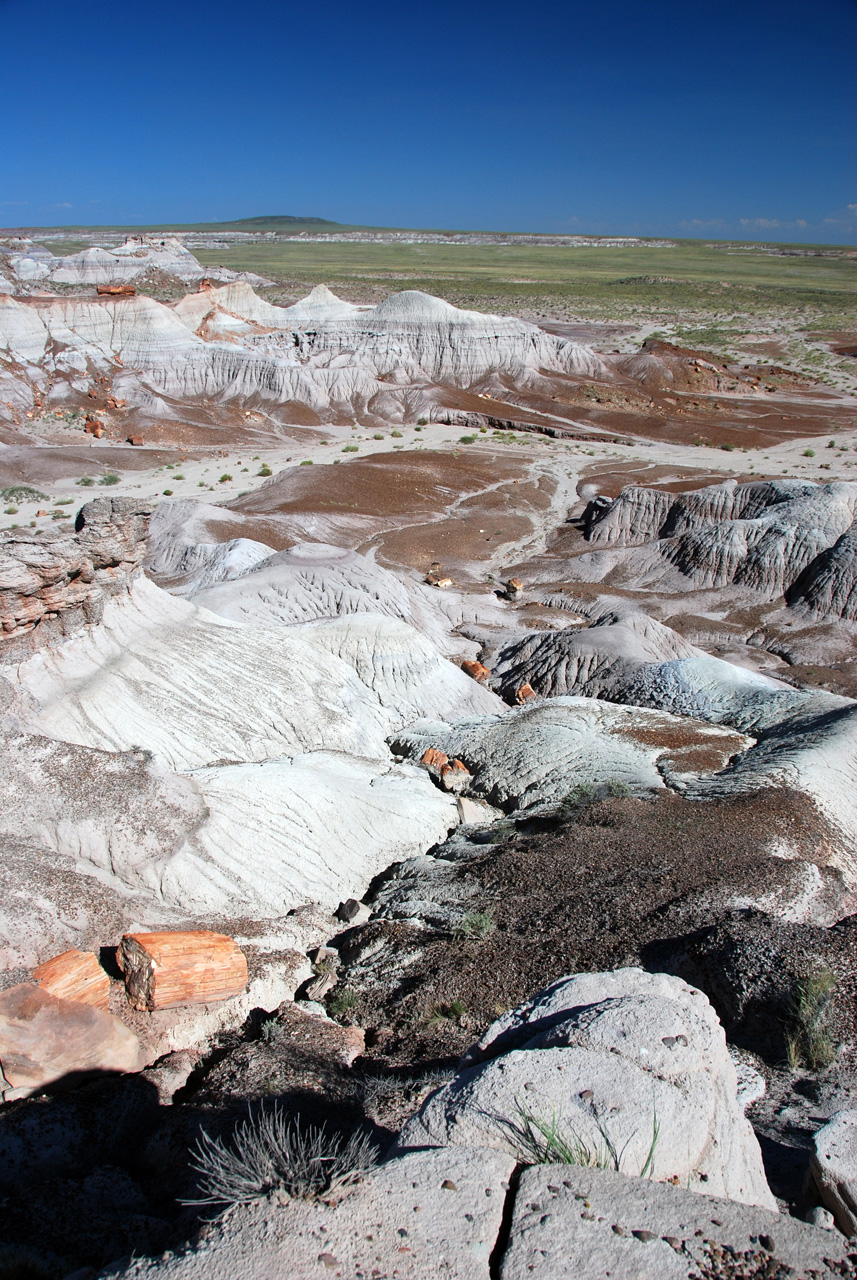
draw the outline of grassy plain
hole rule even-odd
[[[822,249],[813,257],[801,248],[794,257],[782,251],[684,240],[671,249],[647,245],[624,248],[509,245],[300,242],[281,240],[194,251],[205,265],[255,271],[274,280],[293,293],[321,282],[355,300],[373,301],[395,289],[420,288],[460,305],[561,318],[640,320],[674,319],[678,313],[704,324],[784,312],[812,327],[849,328],[857,322],[857,252]]]

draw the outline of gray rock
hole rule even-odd
[[[773,1257],[799,1275],[832,1276],[823,1259],[840,1260],[850,1247],[825,1231],[793,1219],[756,1208],[602,1170],[573,1167],[541,1166],[525,1170],[518,1186],[509,1240],[500,1271],[501,1280],[604,1280],[605,1275],[628,1280],[683,1280],[696,1275],[756,1275]],[[707,1270],[722,1256],[734,1270]]]
[[[405,1125],[398,1142],[401,1148],[456,1145],[492,1147],[512,1153],[527,1164],[557,1158],[557,1140],[573,1152],[575,1162],[603,1163],[631,1174],[649,1174],[660,1180],[678,1179],[685,1187],[776,1210],[776,1202],[766,1182],[758,1142],[738,1103],[736,1075],[718,1019],[704,994],[674,978],[630,968],[561,979],[493,1024],[462,1061],[462,1068],[450,1083],[426,1100],[418,1114]]]
[[[458,1280],[488,1280],[490,1255],[498,1236],[514,1160],[497,1152],[456,1150],[413,1153],[382,1165],[351,1187],[318,1201],[261,1201],[234,1209],[210,1228],[203,1242],[192,1252],[166,1259],[141,1259],[124,1269],[105,1271],[105,1277],[148,1277],[160,1280],[257,1280],[264,1276],[309,1280],[326,1275],[350,1280],[359,1275],[395,1276],[402,1280],[425,1280],[436,1275]]]
[[[828,1122],[815,1134],[810,1160],[811,1173],[824,1203],[833,1215],[838,1228],[848,1237],[857,1235],[857,1110],[842,1110],[835,1113]]]

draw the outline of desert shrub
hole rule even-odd
[[[355,444],[346,445],[342,448],[342,452],[356,452],[359,450],[359,446]]]
[[[631,788],[625,783],[618,779],[609,779],[606,785],[607,792],[611,797],[618,798],[624,798],[630,796],[631,792]]]
[[[561,802],[561,809],[575,809],[593,801],[596,797],[597,793],[595,786],[590,783],[579,783],[567,793]]]
[[[120,483],[120,477],[114,473],[110,472],[105,472],[100,478],[98,483],[102,486],[112,486]]]
[[[815,452],[812,448],[808,448],[803,451],[803,457],[811,458],[815,456]]]
[[[75,483],[81,487],[92,487],[95,483],[94,478],[87,476],[81,476]]]
[[[4,513],[8,515],[13,515],[18,513],[19,508],[15,506],[9,506],[4,509]]]
[[[350,1181],[376,1163],[378,1152],[367,1135],[358,1133],[347,1139],[323,1126],[302,1125],[299,1115],[289,1122],[278,1105],[268,1109],[259,1109],[236,1127],[229,1143],[202,1133],[192,1154],[192,1166],[198,1175],[199,1198],[185,1203],[229,1206],[248,1202],[276,1190],[282,1190],[295,1198],[312,1199]]]
[[[384,438],[383,433],[378,432],[374,433],[372,438],[375,440],[383,440]]]
[[[466,444],[470,444],[475,443],[476,439],[477,439],[476,435],[471,434],[469,435],[464,435],[459,438],[459,443]]]
[[[788,1004],[787,1015],[788,1027],[786,1041],[789,1066],[794,1070],[804,1065],[815,1071],[823,1070],[834,1061],[836,1050],[827,1022],[828,1005],[836,986],[836,976],[827,968],[797,978]]]
[[[172,496],[174,491],[168,488],[162,491],[164,497],[165,496]]]
[[[394,438],[402,438],[402,432],[396,429],[391,431],[391,436]]]
[[[219,483],[223,484],[224,483],[231,482],[233,478],[231,474],[227,473],[223,473],[219,479]]]
[[[48,496],[40,491],[27,485],[13,485],[0,490],[0,498],[9,503],[18,503],[48,501]]]
[[[466,913],[456,925],[453,931],[455,937],[465,939],[486,939],[495,929],[494,913],[492,907],[482,911],[476,910]]]
[[[311,460],[305,460],[303,461],[298,465],[303,466],[313,465],[313,460],[309,459]]]
[[[429,420],[425,417],[420,417],[422,418],[418,419],[417,426],[422,427],[428,425]]]
[[[460,1022],[467,1014],[467,1007],[460,998],[455,998],[450,1002],[433,1006],[428,1015],[427,1022],[430,1027],[438,1027],[450,1022]]]
[[[730,442],[722,443],[720,447],[722,451],[734,451],[736,446]]]
[[[266,463],[262,463],[256,475],[260,477],[270,477],[273,473],[271,468]]]
[[[61,498],[56,500],[54,504],[56,506],[64,506],[73,504],[75,501],[73,498],[69,497],[67,498]]]
[[[275,1016],[266,1019],[261,1023],[260,1032],[260,1037],[263,1042],[267,1044],[274,1044],[282,1038],[284,1030],[282,1025]]]
[[[176,473],[173,480],[179,481],[183,481],[185,478],[184,474]]]

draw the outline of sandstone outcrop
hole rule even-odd
[[[5,532],[0,547],[0,624],[4,643],[0,655],[4,661],[24,650],[20,641],[37,627],[53,636],[65,635],[87,622],[94,623],[101,618],[106,598],[126,591],[145,561],[147,528],[151,505],[130,499],[101,497],[84,505],[78,513],[73,534],[18,529]],[[37,642],[42,643],[46,637],[40,635]]]
[[[601,1163],[632,1175],[679,1182],[690,1189],[776,1210],[776,1203],[766,1183],[758,1142],[737,1101],[737,1081],[723,1031],[705,995],[678,979],[633,968],[561,979],[494,1023],[464,1058],[454,1081],[431,1096],[400,1134],[399,1147],[450,1146],[485,1146],[509,1152],[527,1163],[540,1163],[551,1151],[552,1139],[580,1153],[579,1164]]]
[[[838,1228],[848,1237],[857,1236],[857,1111],[838,1111],[815,1135],[810,1162],[811,1173],[825,1205],[833,1214]]]

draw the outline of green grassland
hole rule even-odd
[[[370,301],[400,288],[424,289],[459,305],[510,312],[566,314],[602,318],[671,318],[679,313],[710,319],[788,311],[806,322],[826,327],[852,327],[857,321],[857,256],[823,250],[813,257],[802,250],[800,256],[691,241],[677,242],[674,249],[643,245],[625,248],[507,245],[302,242],[281,240],[194,251],[205,265],[253,271],[274,280],[293,294],[322,282],[353,299]]]

